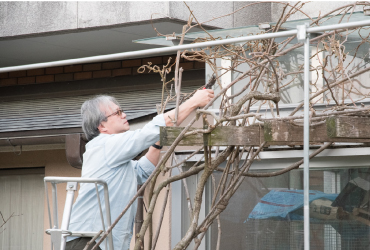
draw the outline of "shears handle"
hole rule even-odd
[[[216,77],[214,73],[209,80],[208,82],[203,89],[211,89],[213,85],[214,85],[216,81]]]

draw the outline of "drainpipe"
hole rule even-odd
[[[85,151],[85,147],[86,143],[83,139],[81,134],[69,134],[65,136],[65,145],[66,157],[68,162],[72,167],[76,168],[81,169],[83,161],[82,156]]]

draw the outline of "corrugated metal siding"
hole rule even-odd
[[[0,103],[0,132],[24,131],[48,129],[75,128],[81,126],[80,107],[84,101],[96,95],[79,96],[58,98],[47,98],[31,100],[4,102]],[[152,89],[148,90],[143,90],[115,93],[109,93],[118,100],[130,120],[150,114],[156,113],[155,105],[161,101],[161,89]],[[192,92],[195,87],[183,87],[182,92]],[[171,102],[168,107],[174,106],[174,102]]]
[[[38,174],[33,175],[22,175],[0,176],[0,210],[5,219],[8,219],[12,214],[14,215],[0,230],[0,250],[22,249],[27,250],[42,250],[43,246],[44,209],[44,194],[43,179],[44,175]]]

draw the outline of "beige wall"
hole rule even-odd
[[[171,212],[170,208],[171,200],[170,196],[171,192],[169,192],[169,195],[165,209],[165,212],[158,240],[156,247],[157,250],[170,250],[171,246]],[[163,206],[166,193],[166,188],[163,188],[158,198],[157,205],[155,208],[153,215],[153,237],[155,236],[159,222],[160,216]],[[168,173],[164,177],[161,173],[158,177],[157,185],[156,186],[169,176]],[[148,191],[143,198],[148,201]],[[149,240],[148,233],[147,234],[147,241]]]
[[[170,197],[170,192],[165,209],[165,213],[163,219],[162,225],[160,231],[159,237],[155,249],[160,250],[170,250],[171,228],[171,224],[170,216],[171,218],[170,206],[171,202]],[[160,216],[163,206],[166,193],[166,187],[160,193],[157,200],[156,206],[153,212],[152,228],[153,230],[153,238],[155,236],[159,222]],[[146,209],[150,208],[149,207],[149,191],[147,191],[151,188],[147,185],[144,196],[144,201]],[[149,230],[147,230],[144,240],[144,250],[151,250],[148,248],[149,236]],[[168,177],[168,173],[165,177],[160,174],[157,179],[156,186]],[[134,237],[131,242],[130,249],[134,249],[135,241]],[[144,208],[144,221],[146,217],[146,212]],[[134,229],[134,235],[137,234]]]

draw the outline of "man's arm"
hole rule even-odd
[[[181,105],[180,105],[178,113],[177,125],[179,125],[189,116],[191,112],[200,107],[204,107],[205,106],[213,99],[214,95],[214,91],[210,89],[205,89],[203,90],[198,90],[191,98]],[[174,125],[171,119],[175,120],[175,109],[172,110],[164,114],[164,118],[166,123],[166,126],[172,126]]]
[[[155,166],[157,166],[158,162],[159,162],[160,154],[161,150],[159,149],[153,148],[155,147],[150,146],[147,153],[145,155],[150,162]],[[154,143],[159,146],[159,142]]]
[[[209,103],[214,96],[214,90],[206,89],[204,90],[200,90],[196,92],[193,96],[179,107],[178,117],[177,124],[181,124],[190,114],[194,110],[199,107],[203,107]],[[160,156],[160,150],[155,148],[151,146],[146,154],[147,159],[156,166],[158,164]],[[175,109],[172,110],[164,114],[164,118],[167,126],[172,126],[174,125],[171,119],[175,119]],[[159,141],[155,144],[159,145]]]

